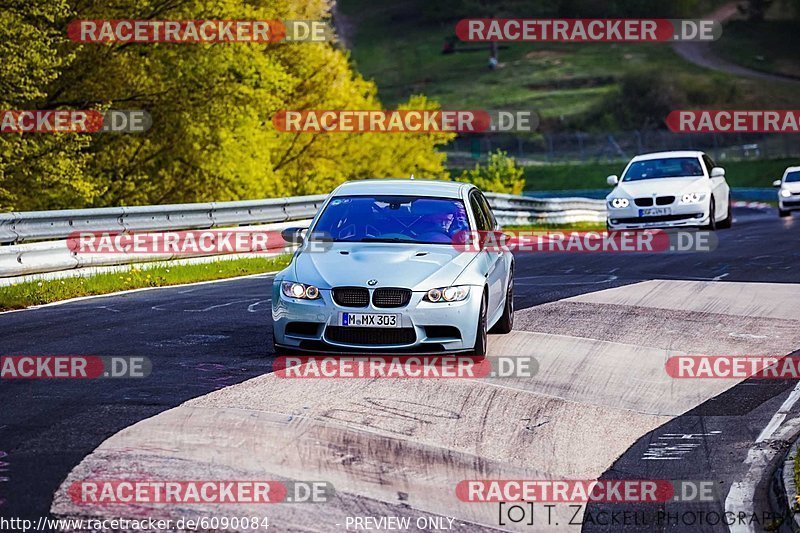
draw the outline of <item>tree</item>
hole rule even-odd
[[[47,96],[48,87],[74,59],[74,54],[63,50],[67,40],[58,27],[60,23],[69,16],[70,10],[65,0],[7,0],[0,12],[0,110],[48,109]],[[87,157],[83,152],[90,142],[88,136],[77,134],[0,134],[0,211],[14,208],[39,209],[81,206],[92,201],[98,194],[98,187],[83,175]]]
[[[518,195],[522,193],[525,185],[524,170],[516,165],[515,159],[502,150],[497,150],[489,155],[486,167],[477,163],[473,169],[463,171],[456,181],[471,183],[485,191]]]
[[[352,70],[347,54],[334,43],[216,43],[212,44],[53,43],[57,63],[50,78],[32,77],[45,107],[143,109],[151,113],[152,129],[140,134],[102,134],[78,136],[77,172],[69,182],[52,188],[53,203],[79,183],[89,188],[68,207],[235,200],[326,192],[346,179],[416,175],[434,177],[445,176],[444,157],[434,148],[452,138],[453,134],[309,134],[290,134],[276,131],[271,121],[276,112],[286,109],[381,109],[375,86]],[[120,0],[111,4],[103,0],[67,0],[73,3],[69,19],[129,19],[317,20],[329,17],[328,0]],[[17,209],[40,208],[39,191],[18,186],[12,204]],[[405,107],[436,106],[423,98],[412,98]],[[39,146],[44,142],[39,135],[25,140]],[[62,13],[60,32],[66,36],[66,18]]]

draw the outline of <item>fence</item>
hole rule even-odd
[[[691,149],[704,151],[717,161],[759,159],[800,158],[800,144],[796,136],[775,134],[741,133],[722,134],[718,133],[688,134],[657,130],[644,130],[611,134],[569,133],[543,134],[530,137],[497,134],[460,136],[444,148],[450,164],[456,167],[470,166],[493,150],[501,149],[513,156],[522,164],[542,162],[626,162],[635,155],[650,152]]]
[[[284,227],[309,222],[324,201],[325,195],[235,202],[89,209],[60,211],[18,212],[0,214],[0,278],[77,269],[85,267],[108,266],[175,259],[174,255],[164,254],[130,255],[120,254],[81,254],[69,248],[66,238],[78,232],[130,233],[198,229],[238,226],[248,229],[267,229],[278,230]],[[561,223],[588,221],[601,221],[605,219],[604,201],[578,198],[541,199],[499,194],[486,194],[500,224]]]

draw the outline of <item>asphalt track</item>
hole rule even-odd
[[[333,504],[275,506],[269,509],[270,520],[279,530],[342,531],[347,515],[457,517],[457,530],[563,530],[574,510],[562,504],[549,520],[542,508],[535,509],[535,526],[499,525],[498,505],[457,502],[453,488],[460,479],[583,479],[606,478],[714,480],[720,500],[703,508],[722,510],[732,487],[748,477],[748,453],[755,447],[770,447],[769,465],[778,460],[800,408],[784,404],[796,382],[671,379],[664,375],[664,360],[669,354],[786,355],[800,347],[800,239],[800,219],[779,219],[774,212],[738,208],[734,228],[719,232],[720,247],[712,253],[634,254],[518,254],[516,261],[517,322],[513,334],[490,338],[490,355],[532,355],[541,363],[536,379],[496,382],[441,380],[300,383],[271,376],[269,276],[108,296],[0,315],[0,352],[4,355],[145,355],[153,361],[153,375],[142,380],[0,382],[0,449],[6,472],[0,473],[1,516],[36,518],[51,511],[62,517],[101,513],[75,509],[64,494],[66,484],[100,473],[119,477],[135,464],[138,472],[161,478],[232,479],[236,476],[330,480],[338,491]],[[639,525],[642,530],[725,531],[725,525],[669,522]],[[767,510],[765,479],[759,479],[746,503],[755,511]],[[781,438],[758,441],[783,403]],[[636,524],[602,524],[589,522],[582,529],[610,531],[636,529]],[[608,506],[582,507],[577,520],[599,516]],[[180,509],[181,513],[251,514],[227,509]],[[679,515],[695,507],[671,503],[661,507]],[[116,509],[114,515],[141,516],[141,509]],[[179,511],[160,509],[166,517]]]

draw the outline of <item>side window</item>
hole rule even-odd
[[[490,229],[494,229],[497,226],[496,219],[484,195],[480,193],[476,193],[485,216],[490,226]]]
[[[703,155],[703,160],[707,169],[707,171],[710,177],[711,170],[716,166],[709,156],[705,155]]]
[[[470,195],[470,203],[473,214],[476,221],[477,228],[476,229],[480,231],[489,231],[491,228],[478,198],[478,196],[475,192]]]

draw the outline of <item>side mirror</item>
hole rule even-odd
[[[614,186],[618,185],[619,181],[619,177],[615,175],[611,175],[607,177],[607,181],[608,185],[613,187]]]
[[[282,230],[281,235],[285,242],[300,245],[303,241],[303,237],[302,233],[308,228],[300,227],[290,227]]]
[[[772,182],[772,186],[775,187],[781,187],[782,183],[782,180],[779,179]]]
[[[725,176],[725,172],[724,168],[720,167],[715,167],[711,170],[710,177],[712,178],[723,177]]]

